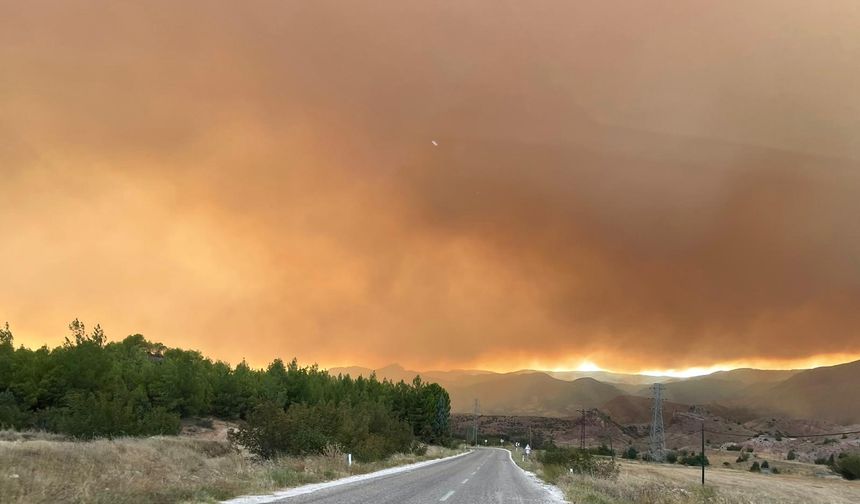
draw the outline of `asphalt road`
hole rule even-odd
[[[441,502],[448,504],[558,504],[549,492],[531,480],[512,462],[508,450],[485,448],[466,455],[410,471],[325,489],[309,494],[285,498],[276,502],[292,504],[433,504]]]

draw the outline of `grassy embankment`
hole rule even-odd
[[[395,455],[382,461],[367,463],[356,463],[347,468],[344,455],[335,451],[326,455],[302,457],[284,457],[270,461],[255,460],[234,450],[227,441],[176,436],[137,438],[100,439],[91,441],[73,441],[53,434],[0,431],[0,501],[5,504],[24,503],[142,503],[212,502],[240,495],[266,493],[279,489],[375,471],[385,468],[457,454],[457,450],[429,446],[426,455]]]
[[[700,468],[668,464],[657,464],[617,459],[620,470],[615,478],[600,478],[567,472],[566,468],[555,466],[545,466],[537,461],[534,452],[531,459],[523,462],[521,453],[512,456],[517,464],[560,488],[571,503],[618,504],[624,503],[649,504],[688,504],[697,503],[720,504],[753,504],[766,503],[807,504],[813,502],[848,504],[860,502],[860,481],[845,481],[834,477],[828,479],[809,476],[798,470],[793,474],[757,474],[733,468],[717,467],[706,467],[706,487],[699,484]]]

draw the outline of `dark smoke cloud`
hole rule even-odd
[[[26,343],[57,342],[68,317],[102,322],[115,337],[138,331],[171,344],[196,347],[223,359],[263,362],[276,355],[331,364],[400,362],[418,367],[483,365],[504,368],[575,365],[585,358],[614,369],[679,368],[723,363],[783,363],[816,357],[838,359],[860,355],[860,229],[853,223],[860,207],[860,123],[857,6],[848,0],[815,7],[802,2],[742,3],[516,2],[270,2],[242,6],[213,2],[122,4],[90,2],[26,3],[0,6],[0,160],[3,179],[0,311]]]

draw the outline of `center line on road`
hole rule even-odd
[[[469,478],[467,478],[460,484],[464,484],[468,482],[469,480]]]
[[[477,471],[473,472],[472,472],[470,476],[474,476],[475,475]]]
[[[440,502],[444,502],[445,501],[455,493],[453,490],[451,490],[441,498],[440,497]]]

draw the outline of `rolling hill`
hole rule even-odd
[[[842,424],[860,423],[860,360],[849,363],[825,367],[821,367],[799,372],[764,391],[740,401],[748,407],[764,412],[791,417],[828,420]]]
[[[511,412],[521,415],[560,417],[576,415],[578,409],[598,407],[613,398],[625,393],[610,384],[603,383],[592,378],[583,378],[570,382],[556,379],[544,373],[530,373],[521,375],[502,375],[496,378],[461,387],[452,387],[448,389],[452,398],[452,411],[467,412],[472,410],[475,398],[479,399],[481,412],[487,414],[507,414]]]
[[[667,412],[684,410],[691,405],[707,405],[709,410],[736,421],[744,421],[763,416],[779,416],[826,420],[843,424],[860,423],[860,361],[806,370],[773,370],[739,369],[714,373],[706,376],[683,379],[670,379],[602,372],[546,372],[531,370],[503,373],[475,370],[429,371],[418,372],[394,364],[375,370],[360,367],[332,368],[331,373],[369,376],[374,371],[379,379],[411,381],[418,374],[426,381],[436,381],[450,392],[453,413],[472,413],[475,398],[479,398],[482,415],[526,415],[552,417],[575,416],[580,408],[599,408],[621,422],[646,423],[650,418],[650,390],[647,384],[660,381],[665,385],[665,408]]]

